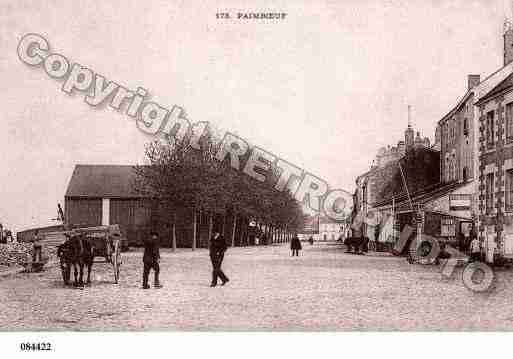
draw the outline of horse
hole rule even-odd
[[[61,268],[65,285],[69,285],[70,275],[72,265],[74,269],[74,281],[73,285],[76,287],[84,287],[83,277],[84,271],[84,266],[87,266],[87,278],[86,285],[91,283],[90,277],[94,256],[94,249],[89,240],[82,234],[69,236],[65,243],[58,246],[57,255],[60,259]]]
[[[367,237],[347,237],[344,242],[344,243],[347,247],[347,249],[346,253],[350,253],[352,252],[356,254],[363,254],[363,252],[368,252],[368,246],[369,238]]]

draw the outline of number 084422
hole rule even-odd
[[[32,343],[24,342],[20,344],[20,347],[21,351],[51,351],[52,347],[51,343],[46,342],[38,343]]]

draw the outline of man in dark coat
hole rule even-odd
[[[296,233],[292,239],[290,243],[291,248],[292,252],[292,256],[298,256],[299,254],[299,250],[303,249],[302,248],[301,243],[299,238]]]
[[[154,288],[161,288],[162,286],[159,280],[159,270],[160,272],[159,263],[160,259],[159,244],[159,238],[157,232],[152,232],[149,238],[144,239],[144,248],[143,263],[144,267],[143,272],[143,289],[149,289],[148,280],[149,274],[151,269],[155,270],[154,271]]]
[[[217,278],[221,279],[223,285],[225,285],[229,280],[227,276],[224,273],[221,268],[222,262],[224,258],[224,254],[227,248],[227,246],[224,238],[219,232],[215,232],[213,236],[210,241],[209,253],[212,264],[213,269],[212,274],[212,278],[211,287],[215,287],[217,284]]]

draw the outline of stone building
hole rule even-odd
[[[405,155],[407,151],[413,148],[430,148],[430,141],[428,137],[421,137],[419,130],[416,132],[416,136],[411,124],[409,112],[410,112],[410,107],[408,107],[408,125],[404,133],[404,140],[398,141],[397,146],[393,146],[381,147],[378,151],[374,160],[371,168],[382,168],[392,162],[399,160]]]
[[[439,133],[441,158],[441,167],[440,169],[441,175],[440,183],[449,183],[453,181],[464,182],[475,178],[474,167],[474,110],[473,106],[474,100],[474,89],[480,82],[480,75],[468,75],[467,87],[467,91],[463,97],[451,111],[447,114],[438,122],[437,129]]]

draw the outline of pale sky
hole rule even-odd
[[[63,203],[66,188],[75,164],[133,164],[142,162],[144,145],[149,140],[125,114],[106,108],[93,108],[85,103],[83,92],[70,96],[61,91],[62,82],[50,78],[41,67],[32,68],[21,62],[16,53],[18,42],[27,33],[39,33],[49,41],[51,49],[134,91],[139,85],[149,90],[152,100],[170,109],[174,104],[184,107],[191,121],[209,121],[326,180],[331,187],[353,191],[355,177],[368,169],[378,148],[402,139],[407,120],[407,105],[411,104],[413,125],[432,140],[436,123],[466,91],[467,74],[481,74],[482,79],[502,66],[502,30],[505,16],[511,17],[510,1],[257,1],[12,1],[0,0],[0,103],[2,108],[0,126],[0,221],[16,231],[38,225],[52,224],[58,202]],[[233,14],[242,9],[253,11],[274,10],[287,13],[286,20],[271,22],[216,19],[216,12],[228,10]]]

